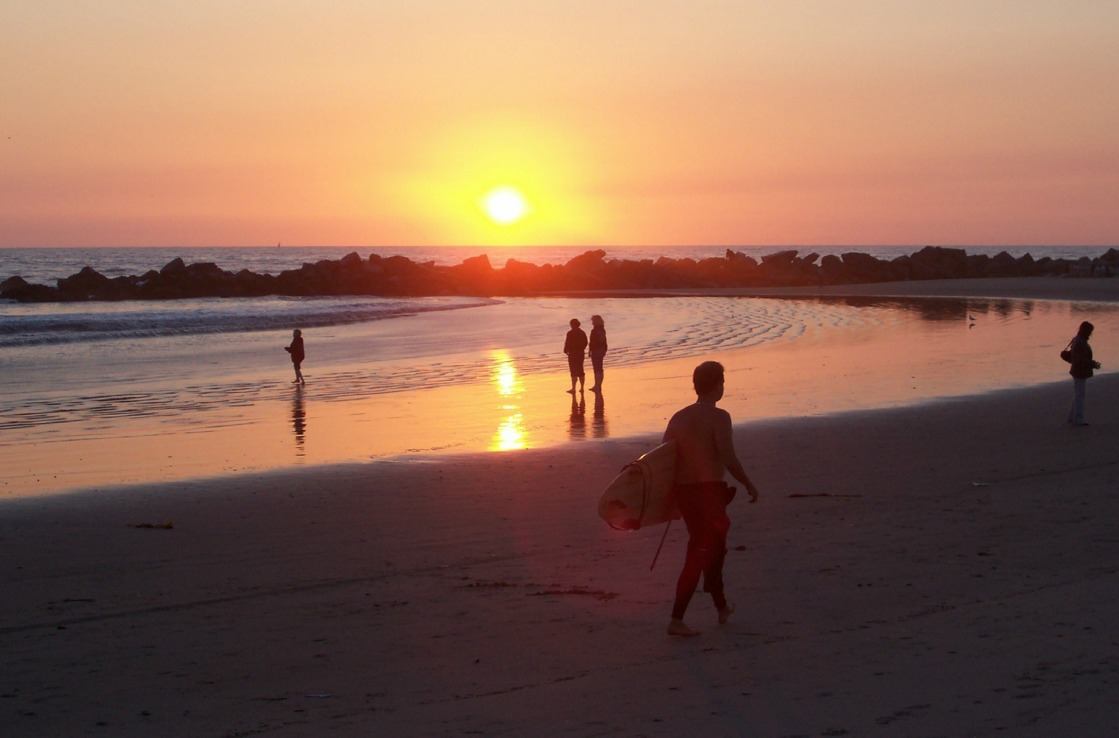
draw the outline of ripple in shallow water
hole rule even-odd
[[[331,366],[329,360],[312,361],[315,395],[318,400],[351,400],[363,396],[485,382],[493,365],[490,353],[499,340],[514,338],[518,344],[504,349],[523,375],[563,370],[563,358],[558,349],[556,311],[587,313],[595,308],[609,315],[609,366],[618,367],[718,352],[797,338],[811,328],[833,329],[880,324],[897,319],[891,311],[863,310],[843,304],[801,301],[736,298],[676,298],[657,300],[518,300],[471,310],[466,317],[457,311],[425,316],[424,335],[395,345],[395,351],[380,351],[376,359],[357,366]],[[289,382],[274,379],[281,365],[272,362],[267,374],[250,381],[187,381],[179,386],[154,386],[134,370],[128,391],[56,393],[36,397],[33,376],[20,394],[0,397],[0,431],[54,424],[131,417],[175,417],[261,402],[285,400]],[[142,343],[114,344],[110,341],[103,346],[120,365],[144,361]],[[329,354],[329,341],[357,340],[343,327],[336,327],[336,338],[318,336],[312,350],[320,357]],[[185,350],[176,336],[161,336],[159,347],[170,356]],[[207,345],[207,354],[216,358],[219,368],[206,374],[221,377],[221,342]]]

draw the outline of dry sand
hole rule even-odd
[[[764,496],[758,504],[733,503],[726,586],[739,611],[721,628],[708,599],[698,593],[686,618],[703,636],[679,641],[663,634],[686,537],[673,525],[656,571],[647,569],[662,530],[611,532],[595,516],[596,497],[621,464],[646,448],[655,437],[573,443],[560,449],[404,463],[383,462],[8,502],[0,506],[0,654],[0,734],[7,736],[633,735],[856,736],[1112,736],[1119,695],[1119,483],[1119,376],[1102,376],[1088,383],[1088,429],[1064,424],[1071,381],[908,408],[751,424],[737,428],[739,452]],[[172,521],[172,529],[131,527]]]

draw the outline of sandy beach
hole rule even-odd
[[[697,594],[687,617],[704,635],[681,642],[663,634],[686,535],[674,524],[656,569],[648,571],[662,528],[626,533],[611,531],[594,515],[597,496],[621,465],[655,443],[659,431],[516,452],[376,461],[4,501],[0,510],[3,598],[0,602],[0,700],[5,736],[627,735],[864,736],[1111,736],[1119,685],[1119,536],[1115,535],[1119,377],[1105,374],[1088,383],[1088,428],[1066,427],[1069,381],[895,408],[749,422],[735,428],[739,453],[763,495],[757,504],[733,503],[726,589],[739,611],[720,628],[708,600]],[[1059,298],[1077,299],[1079,284],[1066,280]]]

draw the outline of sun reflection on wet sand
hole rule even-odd
[[[296,457],[304,457],[305,453],[304,449],[306,430],[306,413],[302,385],[296,385],[294,391],[292,406],[292,424],[295,441],[296,451]]]
[[[18,412],[0,419],[0,498],[76,489],[269,470],[304,464],[346,463],[455,453],[500,452],[599,439],[659,434],[674,410],[694,400],[689,377],[700,357],[688,355],[634,364],[606,362],[611,414],[607,415],[604,394],[571,400],[566,361],[554,358],[547,372],[541,359],[509,346],[470,355],[485,370],[461,377],[461,383],[375,393],[351,381],[364,367],[338,368],[332,384],[326,371],[305,388],[272,381],[270,394],[244,395],[239,375],[215,386],[186,387],[191,393],[209,392],[223,401],[164,410],[156,403],[128,410],[127,396],[93,397],[81,414],[51,414],[59,398],[50,395],[39,407],[9,402]],[[721,403],[738,422],[871,409],[1068,379],[1066,367],[1055,357],[1082,319],[1092,319],[1099,337],[1093,344],[1108,372],[1109,338],[1119,331],[1119,307],[1106,304],[994,300],[865,300],[845,300],[868,314],[857,321],[833,325],[825,320],[808,324],[792,339],[741,347],[732,339],[702,357],[720,360],[727,369],[727,394]],[[400,372],[415,371],[423,363],[408,359]],[[695,331],[709,330],[710,323],[699,322]],[[67,402],[83,399],[71,392]]]
[[[499,410],[503,416],[489,446],[489,450],[503,451],[527,448],[527,436],[524,426],[524,417],[520,405],[524,390],[524,384],[518,374],[514,360],[508,350],[494,350],[490,355],[492,361],[491,383],[499,395]]]

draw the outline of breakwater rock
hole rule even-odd
[[[496,269],[485,255],[469,258],[454,267],[410,260],[402,256],[359,255],[356,251],[336,260],[323,260],[275,275],[226,271],[211,263],[185,264],[180,258],[141,275],[108,278],[88,266],[52,286],[29,283],[17,275],[0,282],[0,297],[25,302],[267,296],[272,295],[307,296],[342,295],[419,296],[449,295],[520,296],[566,291],[824,285],[955,278],[1077,275],[1082,276],[1109,276],[1119,272],[1119,250],[1111,249],[1098,259],[1035,259],[1029,254],[1016,258],[1003,251],[995,256],[967,254],[963,249],[928,246],[914,253],[886,260],[855,251],[838,256],[783,250],[757,258],[728,249],[723,257],[640,260],[607,258],[604,250],[590,250],[561,265],[537,265],[512,259]]]

